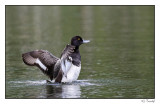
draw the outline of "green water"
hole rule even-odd
[[[154,52],[154,6],[6,6],[6,70],[5,68],[6,78],[6,98],[78,98],[155,98],[155,89]],[[71,38],[76,35],[80,35],[85,39],[91,40],[91,43],[80,46],[80,51],[82,59],[82,69],[78,81],[68,84],[47,84],[45,80],[49,79],[44,75],[41,72],[38,68],[25,65],[22,61],[21,54],[32,50],[41,49],[48,50],[56,56],[59,57],[66,44],[69,44]]]

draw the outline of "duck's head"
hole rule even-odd
[[[83,39],[79,36],[74,36],[71,40],[71,45],[78,47],[81,45],[81,44],[90,42],[90,40],[85,40]]]

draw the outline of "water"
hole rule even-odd
[[[154,6],[6,6],[6,79],[6,98],[79,98],[155,98],[155,91],[154,50]],[[38,68],[25,65],[22,61],[21,54],[32,50],[41,49],[48,50],[56,56],[60,56],[61,51],[64,49],[65,45],[69,43],[71,38],[76,35],[80,35],[85,39],[89,39],[92,41],[88,44],[82,45],[80,49],[82,60],[82,69],[78,81],[69,84],[47,83],[46,81],[48,78],[39,71]]]

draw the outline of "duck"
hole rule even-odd
[[[66,46],[62,52],[59,58],[55,56],[51,53],[49,51],[40,49],[41,50],[36,50],[28,52],[22,54],[22,59],[25,64],[31,66],[35,66],[39,68],[45,75],[49,77],[50,81],[52,81],[60,83],[72,82],[77,80],[79,76],[81,69],[81,57],[79,49],[80,45],[85,43],[89,43],[91,41],[89,40],[85,40],[80,36],[76,36],[72,37],[70,44],[66,45]]]

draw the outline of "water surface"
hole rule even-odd
[[[155,98],[154,67],[154,6],[6,6],[6,98]],[[66,44],[70,42],[71,37],[76,35],[79,35],[86,39],[90,39],[92,41],[88,44],[80,46],[80,50],[82,59],[82,69],[78,81],[67,84],[60,84],[54,83],[50,84],[45,81],[48,79],[45,75],[44,76],[38,68],[25,65],[22,61],[21,54],[32,50],[41,49],[48,50],[56,56],[59,57]]]

